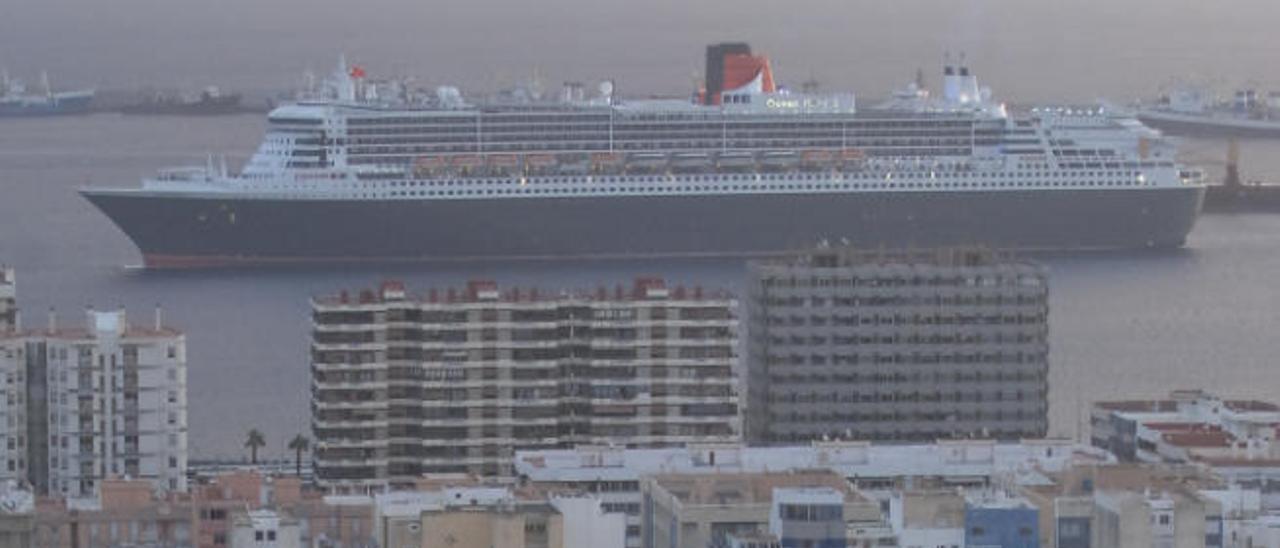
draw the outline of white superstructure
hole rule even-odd
[[[756,84],[724,92],[724,104],[708,106],[681,100],[625,101],[608,96],[552,102],[469,104],[452,88],[443,88],[434,96],[392,100],[343,64],[323,89],[308,99],[274,109],[264,141],[238,174],[211,160],[206,167],[166,171],[144,182],[145,189],[174,193],[199,192],[290,199],[422,200],[543,198],[557,196],[602,196],[937,191],[1063,190],[1175,186],[1200,183],[1200,173],[1175,165],[1172,144],[1131,118],[1102,107],[1043,108],[1012,115],[965,66],[946,66],[942,95],[935,98],[917,87],[874,109],[858,111],[852,94],[815,95],[784,91],[764,92]]]

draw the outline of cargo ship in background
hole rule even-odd
[[[1203,213],[1280,213],[1280,184],[1266,183],[1256,180],[1245,180],[1240,171],[1240,154],[1238,141],[1233,138],[1228,143],[1225,171],[1222,183],[1207,186],[1203,209]]]
[[[248,112],[241,104],[241,95],[233,93],[228,94],[213,85],[196,94],[188,94],[168,92],[156,93],[140,101],[125,105],[119,109],[123,114],[164,115],[217,115],[236,114]]]
[[[1011,114],[963,63],[945,63],[940,94],[910,84],[886,104],[859,109],[852,93],[795,93],[776,83],[768,60],[740,42],[707,47],[705,87],[686,99],[631,100],[615,96],[608,80],[589,93],[585,84],[567,83],[559,97],[471,100],[450,86],[428,93],[392,92],[366,78],[363,68],[341,65],[316,96],[273,109],[263,143],[238,173],[211,159],[205,166],[165,170],[134,188],[82,188],[81,193],[133,239],[148,267],[195,267],[322,262],[532,258],[768,255],[827,242],[869,247],[976,245],[1028,250],[1181,247],[1200,213],[1205,190],[1202,172],[1175,163],[1173,145],[1135,119],[1099,108],[1041,108]]]
[[[1280,138],[1280,92],[1271,92],[1265,95],[1254,89],[1237,90],[1230,100],[1219,100],[1207,91],[1193,88],[1178,88],[1162,96],[1152,105],[1137,105],[1134,110],[1134,115],[1145,124],[1173,135],[1205,137]]]
[[[90,110],[95,94],[93,89],[69,91],[53,91],[46,73],[41,75],[41,92],[33,92],[21,81],[9,77],[5,71],[0,77],[0,117],[25,117],[48,116],[85,113]]]

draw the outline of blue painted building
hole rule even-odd
[[[1024,499],[1002,495],[997,497],[969,498],[966,503],[965,518],[965,540],[967,548],[1039,548],[1039,514],[1037,509]]]

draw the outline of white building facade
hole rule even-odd
[[[188,457],[185,335],[161,324],[158,311],[154,327],[128,326],[124,311],[98,312],[88,311],[82,327],[58,327],[51,312],[48,327],[38,330],[12,330],[0,335],[0,373],[4,378],[4,395],[0,402],[0,478],[29,481],[37,493],[78,497],[95,495],[102,479],[125,477],[150,480],[158,491],[187,491],[186,473]]]

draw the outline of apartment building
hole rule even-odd
[[[660,279],[642,278],[629,286],[554,293],[516,288],[502,290],[493,282],[473,281],[464,289],[434,289],[411,295],[401,283],[389,282],[374,290],[314,299],[312,352],[314,456],[318,482],[336,492],[360,493],[408,486],[423,473],[470,473],[488,476],[511,476],[514,450],[566,448],[581,444],[611,444],[628,447],[661,447],[708,441],[736,442],[741,437],[734,367],[738,328],[734,299],[726,293],[668,286]]]
[[[93,496],[103,479],[127,477],[148,481],[155,490],[185,492],[188,455],[185,335],[162,323],[158,309],[153,326],[130,325],[123,310],[100,312],[89,309],[80,325],[60,326],[51,312],[46,328],[33,330],[11,330],[0,335],[0,373],[5,381],[0,406],[0,478],[30,482],[38,495]]]
[[[872,252],[840,247],[823,247],[789,258],[751,263],[747,301],[747,439],[756,444],[786,444],[818,439],[860,439],[876,441],[925,441],[961,437],[1012,439],[1044,436],[1047,430],[1048,356],[1048,274],[1044,267],[981,249]]]
[[[0,334],[15,328],[17,321],[16,288],[16,274],[13,268],[0,267]]]

